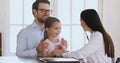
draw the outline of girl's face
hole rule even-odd
[[[49,37],[53,36],[51,37],[58,37],[61,32],[61,23],[59,22],[54,22],[50,28],[46,28],[48,35]]]

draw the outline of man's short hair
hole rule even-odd
[[[50,5],[50,2],[47,0],[37,0],[33,3],[32,8],[32,11],[34,9],[37,10],[38,10],[39,4],[40,3],[48,3],[46,4]],[[34,14],[33,11],[32,12],[34,16]]]
[[[39,10],[38,9],[39,3],[48,3],[46,4],[50,5],[50,2],[47,0],[37,0],[33,3],[32,8],[33,9]]]

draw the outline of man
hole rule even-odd
[[[44,20],[48,17],[50,16],[50,10],[51,12],[50,7],[50,2],[47,0],[37,0],[33,3],[32,7],[32,11],[35,18],[33,23],[20,31],[17,36],[17,50],[16,55],[20,57],[36,57],[37,55],[37,54],[36,47],[37,49],[39,42],[40,44],[41,39],[43,39],[44,33]]]

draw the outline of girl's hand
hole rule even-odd
[[[52,57],[62,57],[62,55],[63,51],[59,49],[55,49],[51,54]]]
[[[61,47],[62,45],[64,49],[67,49],[68,45],[66,39],[65,41],[63,37],[61,41]]]

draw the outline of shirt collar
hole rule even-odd
[[[44,29],[44,25],[38,25],[35,21],[32,23],[32,27],[35,28],[39,29],[43,31]]]

